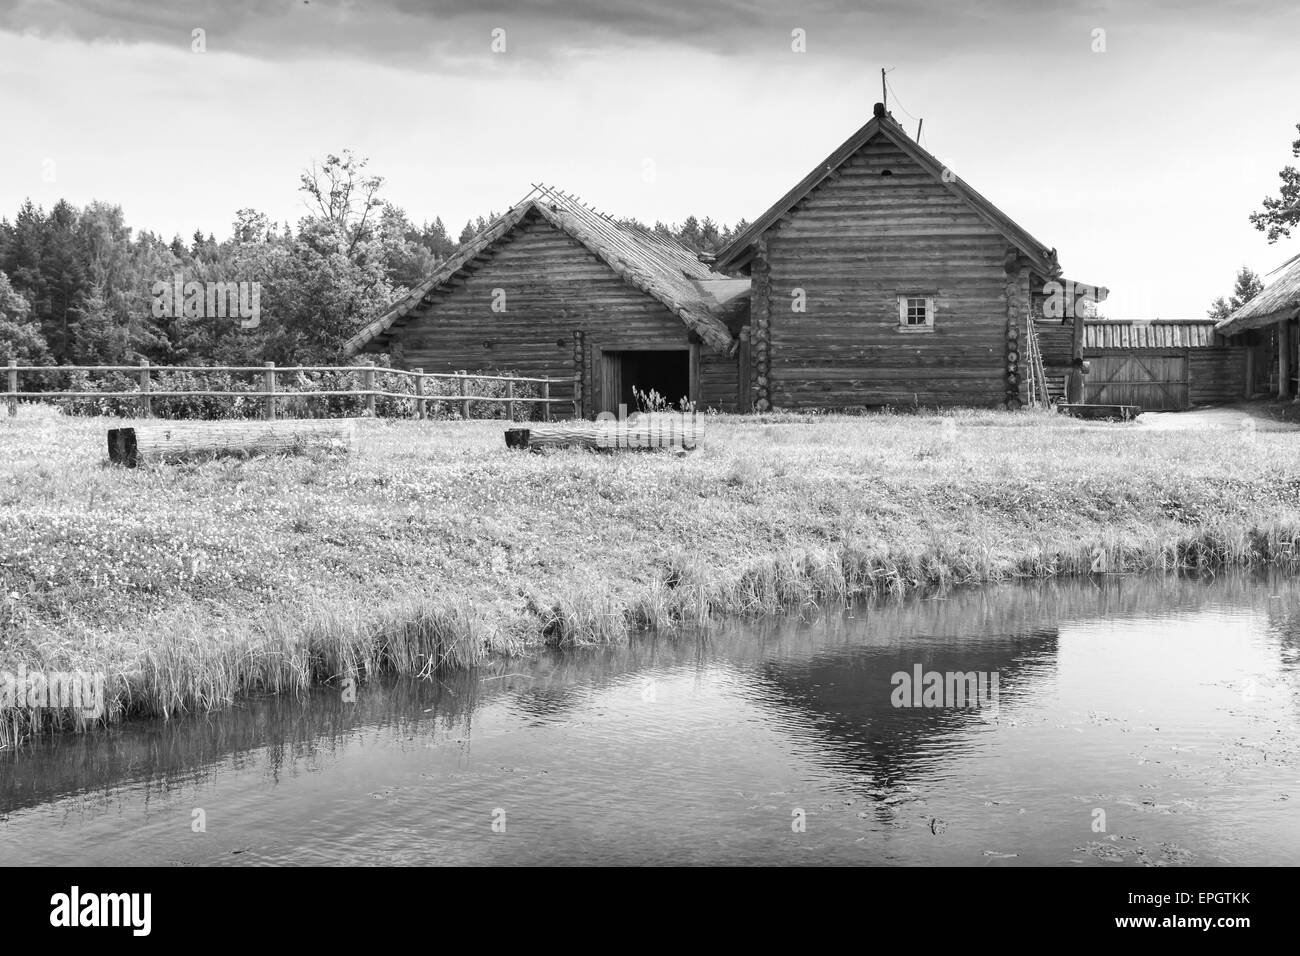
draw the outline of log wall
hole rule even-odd
[[[777,408],[926,404],[996,406],[1005,403],[1011,386],[1008,369],[1007,240],[889,141],[878,137],[867,144],[767,233],[762,266],[754,265],[754,350],[758,406],[766,399]],[[932,295],[936,313],[933,332],[899,331],[899,294]],[[806,292],[806,312],[792,311],[792,293],[798,288]],[[766,337],[759,322],[771,322]]]
[[[1248,394],[1246,374],[1248,349],[1244,347],[1213,347],[1201,349],[1187,349],[1190,402],[1194,405],[1229,403],[1242,400]]]
[[[499,245],[493,258],[451,285],[431,305],[415,312],[386,345],[369,344],[366,351],[390,351],[400,368],[422,367],[427,372],[499,369],[530,377],[552,376],[565,380],[552,386],[551,397],[578,400],[585,416],[601,411],[600,350],[677,348],[698,350],[698,407],[735,411],[738,398],[738,362],[699,343],[682,321],[652,296],[632,287],[580,244],[539,217],[525,222]]]

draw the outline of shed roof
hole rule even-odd
[[[1296,255],[1276,271],[1281,274],[1260,293],[1218,324],[1219,334],[1232,335],[1295,317],[1300,313],[1300,255]]]
[[[455,279],[474,271],[493,248],[524,222],[538,216],[585,247],[626,282],[657,299],[714,350],[731,355],[737,344],[721,316],[727,308],[705,281],[721,279],[697,255],[673,239],[638,226],[620,222],[585,205],[574,197],[547,186],[538,186],[521,201],[456,250],[433,274],[378,318],[369,323],[343,345],[345,354],[353,355],[372,341],[385,341],[391,330],[409,320],[423,306],[433,305],[439,292]]]
[[[912,158],[944,187],[968,203],[978,214],[1030,260],[1031,264],[1045,277],[1057,276],[1060,271],[1055,249],[1049,248],[1021,227],[974,189],[958,178],[940,161],[908,136],[901,126],[877,104],[876,115],[820,163],[805,177],[716,255],[714,266],[720,270],[740,268],[748,263],[759,238],[830,176],[854,154],[876,136],[883,136]]]

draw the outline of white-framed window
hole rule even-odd
[[[899,313],[899,331],[932,331],[934,327],[935,310],[934,297],[920,293],[904,293],[898,295]]]

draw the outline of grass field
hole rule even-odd
[[[0,424],[0,667],[106,672],[114,716],[162,714],[220,706],[242,693],[284,691],[383,669],[420,673],[555,644],[625,640],[635,629],[701,621],[713,615],[794,611],[815,601],[1022,577],[1086,572],[1099,558],[1111,572],[1295,562],[1300,527],[1300,452],[1295,435],[1238,429],[1157,432],[1130,424],[1082,423],[1044,413],[965,412],[851,417],[710,418],[704,447],[682,457],[660,453],[536,455],[504,448],[501,422],[366,422],[352,457],[230,459],[128,470],[106,464],[105,433],[118,419],[69,418],[27,405]]]

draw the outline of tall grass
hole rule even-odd
[[[637,630],[693,627],[725,615],[796,614],[814,604],[903,595],[914,590],[1086,573],[1207,572],[1228,566],[1296,565],[1300,524],[1300,459],[1294,432],[1161,432],[1040,415],[978,412],[709,419],[704,447],[688,455],[519,454],[505,449],[500,425],[475,422],[367,423],[355,455],[340,459],[265,458],[122,470],[103,464],[105,419],[69,418],[26,405],[17,418],[0,423],[0,668],[91,669],[107,672],[112,718],[189,714],[227,705],[244,693],[295,693],[387,672],[428,676],[541,647],[622,642]],[[0,716],[0,747],[40,727],[76,729],[74,715],[10,711]]]

